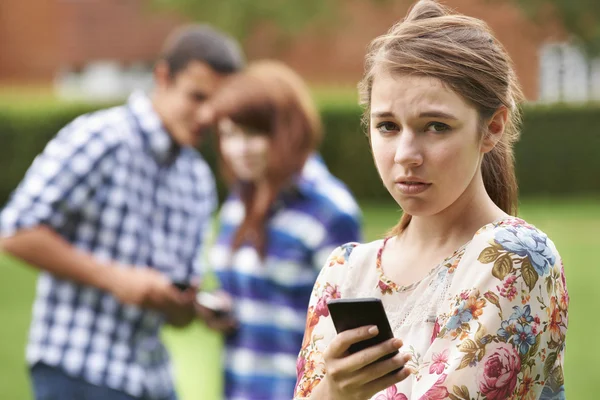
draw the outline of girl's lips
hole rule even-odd
[[[427,190],[431,185],[430,183],[419,182],[411,181],[400,181],[396,182],[396,186],[400,191],[400,192],[404,194],[411,195],[419,194]]]

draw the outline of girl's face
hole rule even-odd
[[[376,166],[385,186],[404,211],[413,216],[432,216],[444,211],[460,198],[476,192],[478,185],[484,186],[481,178],[480,165],[484,153],[491,150],[495,143],[482,139],[478,111],[460,96],[447,88],[436,78],[396,75],[380,72],[374,79],[371,96],[370,134],[372,149]]]
[[[220,142],[220,150],[225,161],[231,168],[233,173],[239,180],[251,182],[257,182],[265,178],[267,173],[268,157],[270,146],[270,142],[266,133],[262,132],[255,132],[247,128],[236,125],[230,119],[224,119],[219,122]]]

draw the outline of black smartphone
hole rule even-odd
[[[184,291],[191,288],[192,286],[188,283],[176,281],[171,283],[173,284],[172,285],[176,287],[179,290],[183,292]]]
[[[394,337],[393,333],[391,328],[381,300],[376,298],[345,298],[343,299],[333,299],[327,302],[329,311],[337,333],[364,326],[373,325],[377,326],[379,331],[378,335],[372,338],[350,345],[349,351],[351,354],[386,341]],[[400,352],[397,350],[382,357],[379,361],[385,360],[391,358]],[[394,373],[403,368],[398,368]]]

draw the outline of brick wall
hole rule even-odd
[[[0,59],[0,81],[50,81],[61,66],[77,68],[96,60],[119,60],[124,63],[139,61],[152,61],[158,52],[167,33],[183,20],[172,14],[152,12],[143,0],[38,0],[35,7],[23,0],[1,0],[0,5],[0,41],[3,55]],[[248,59],[269,57],[281,59],[296,69],[307,79],[316,83],[352,85],[361,77],[363,59],[367,43],[405,15],[410,2],[397,0],[388,2],[383,6],[373,6],[362,0],[346,0],[347,8],[330,28],[318,30],[312,29],[290,41],[278,42],[267,26],[259,30],[245,42]],[[489,24],[511,55],[528,98],[535,99],[538,93],[538,50],[543,41],[560,38],[560,30],[555,23],[537,27],[526,20],[516,8],[498,0],[446,0],[447,4],[461,12],[483,19]]]
[[[58,40],[56,27],[59,22],[54,0],[37,0],[34,8],[29,1],[17,0],[1,0],[0,6],[0,77],[4,80],[13,80],[44,81],[51,79],[56,66],[59,61],[60,55],[57,51],[58,45]]]
[[[78,68],[90,61],[103,60],[119,60],[125,63],[137,61],[152,61],[161,48],[162,43],[168,32],[180,22],[181,18],[165,13],[158,14],[149,9],[142,0],[0,0],[0,40],[2,52],[0,59],[0,82],[50,82],[61,67]]]
[[[90,60],[118,59],[126,63],[137,61],[152,61],[160,50],[162,43],[170,30],[180,22],[181,18],[163,12],[159,14],[149,8],[144,1],[136,0],[56,0],[59,4],[61,14],[65,22],[60,29],[60,40],[62,48],[64,62],[69,64],[80,65]]]
[[[282,48],[278,48],[267,32],[260,32],[247,43],[248,54],[264,57],[274,57],[282,59],[300,71],[310,81],[345,84],[358,82],[363,71],[363,61],[367,46],[372,39],[385,32],[396,22],[403,18],[412,2],[402,1],[393,1],[379,7],[367,4],[359,0],[350,0],[348,8],[343,16],[334,28],[324,32],[308,32]],[[561,30],[557,24],[546,23],[543,27],[534,25],[521,14],[520,10],[505,2],[498,0],[447,0],[443,2],[458,11],[486,21],[512,57],[518,75],[526,95],[530,99],[535,99],[538,94],[538,49],[544,41],[561,39]]]

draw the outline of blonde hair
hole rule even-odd
[[[380,71],[386,71],[394,74],[417,75],[436,78],[475,107],[480,115],[482,135],[487,134],[485,120],[491,118],[498,109],[506,107],[509,117],[502,138],[492,151],[485,154],[482,163],[482,174],[486,191],[497,206],[508,214],[515,215],[517,211],[517,183],[514,170],[513,144],[519,139],[521,116],[519,105],[524,98],[510,59],[503,47],[494,37],[487,25],[478,19],[454,13],[434,0],[420,0],[412,8],[404,20],[396,24],[385,34],[372,40],[365,62],[365,73],[359,85],[360,104],[364,107],[363,122],[369,132],[371,94],[374,77]],[[390,233],[399,234],[410,224],[411,216],[405,212],[400,221]]]

